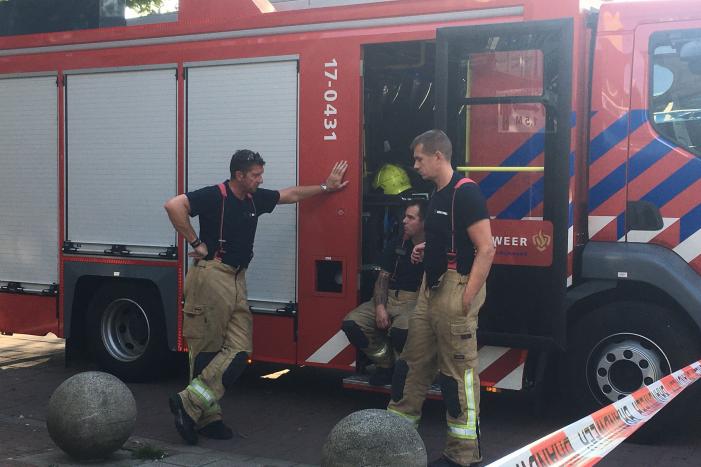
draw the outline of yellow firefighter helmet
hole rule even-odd
[[[394,164],[384,164],[377,173],[373,185],[374,188],[381,188],[386,195],[396,195],[409,189],[412,187],[408,176],[405,170],[399,166]]]

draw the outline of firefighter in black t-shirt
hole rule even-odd
[[[478,313],[485,300],[486,290],[485,284],[495,252],[485,200],[476,184],[454,172],[451,163],[452,146],[447,136],[440,130],[432,130],[418,136],[413,142],[414,166],[422,177],[435,183],[436,189],[430,200],[425,221],[426,243],[414,249],[412,260],[423,256],[425,275],[410,322],[406,345],[396,366],[392,386],[392,396],[388,409],[418,425],[427,389],[437,373],[446,408],[447,438],[442,457],[428,466],[468,466],[482,461],[479,443],[479,382],[476,334]]]
[[[376,367],[376,371],[370,378],[369,383],[373,385],[385,385],[390,383],[395,359],[395,353],[400,354],[406,340],[409,317],[416,303],[417,292],[423,273],[423,263],[411,263],[410,256],[413,248],[424,241],[425,200],[413,200],[408,202],[403,220],[404,235],[395,243],[390,243],[384,252],[380,271],[375,284],[373,300],[364,303],[350,312],[344,319],[342,328],[351,343],[372,360]]]
[[[172,395],[169,401],[178,432],[188,444],[197,444],[198,434],[215,439],[230,439],[233,431],[223,423],[219,401],[228,387],[239,377],[245,367],[252,348],[252,318],[247,301],[245,272],[253,256],[253,245],[259,215],[273,211],[276,205],[295,203],[312,196],[343,189],[349,181],[342,181],[348,165],[344,160],[335,164],[325,183],[314,186],[296,186],[277,191],[258,188],[262,183],[265,162],[258,153],[248,150],[239,150],[232,157],[230,163],[230,179],[220,184],[207,187],[171,198],[164,206],[174,227],[190,244],[194,251],[188,254],[196,260],[186,275],[184,287],[184,302],[183,335],[188,346],[190,361],[190,384],[178,394]],[[188,217],[199,216],[200,233],[199,237],[191,225]]]

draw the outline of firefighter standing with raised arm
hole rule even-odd
[[[348,184],[343,178],[348,166],[346,161],[337,162],[324,184],[313,186],[296,186],[277,191],[259,188],[263,181],[264,161],[258,153],[248,150],[239,150],[231,157],[230,168],[231,178],[220,185],[214,185],[171,198],[164,206],[174,227],[195,249],[190,254],[195,260],[186,277],[184,289],[184,308],[183,331],[189,350],[191,382],[183,391],[170,397],[170,408],[175,417],[176,429],[188,444],[197,444],[198,434],[215,439],[230,439],[233,431],[223,423],[219,403],[225,391],[243,372],[252,348],[252,318],[247,301],[245,272],[253,256],[253,245],[259,215],[273,211],[277,204],[290,204],[318,194],[340,190]],[[199,216],[200,232],[198,237],[187,217]]]
[[[430,130],[415,138],[411,146],[414,156],[414,167],[423,178],[437,186],[428,206],[425,224],[426,243],[415,248],[411,258],[416,260],[423,256],[425,275],[419,294],[416,308],[411,317],[406,345],[396,365],[392,385],[392,397],[387,409],[418,424],[427,389],[438,371],[440,385],[447,411],[447,437],[443,457],[429,464],[431,466],[466,466],[482,461],[479,443],[479,384],[476,334],[479,310],[485,300],[486,291],[485,284],[495,252],[485,200],[477,185],[454,172],[451,165],[452,146],[447,136],[440,130]]]
[[[425,200],[412,200],[407,203],[403,220],[403,235],[398,241],[389,243],[383,254],[381,269],[375,284],[373,300],[364,303],[352,311],[343,319],[342,328],[351,343],[358,349],[365,353],[376,366],[376,370],[369,380],[370,385],[385,385],[391,383],[395,354],[401,353],[406,340],[409,317],[416,304],[417,291],[423,274],[423,263],[411,263],[410,256],[414,246],[424,241]]]

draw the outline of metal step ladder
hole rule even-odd
[[[357,374],[350,376],[343,379],[343,387],[348,389],[390,394],[391,390],[391,385],[377,386],[369,384],[369,375],[361,374]],[[428,399],[441,400],[442,396],[439,385],[435,383],[428,388],[427,397]]]

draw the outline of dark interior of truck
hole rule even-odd
[[[435,47],[433,42],[422,41],[375,44],[366,46],[363,51],[363,103],[364,113],[363,130],[364,148],[363,161],[362,262],[361,300],[370,300],[382,252],[385,246],[402,234],[402,220],[405,200],[412,198],[427,198],[432,189],[432,184],[423,180],[414,170],[410,144],[415,136],[434,127],[434,99]]]

